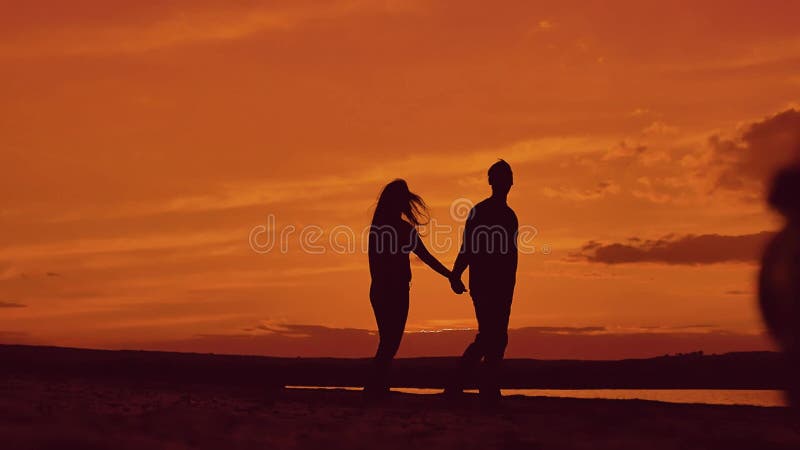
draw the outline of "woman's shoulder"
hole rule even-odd
[[[403,237],[418,234],[415,226],[404,220],[398,220],[398,221],[379,223],[372,223],[371,228],[372,232],[382,233],[388,231],[389,231]]]
[[[417,228],[412,224],[404,220],[401,220],[401,224],[398,229],[400,233],[401,233],[405,236],[415,236],[417,233]]]
[[[371,228],[379,230],[388,229],[398,229],[398,223],[390,221],[376,221],[371,223]]]

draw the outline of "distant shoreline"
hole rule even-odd
[[[82,378],[103,381],[139,381],[251,385],[269,386],[277,389],[287,385],[318,386],[362,386],[364,374],[369,370],[369,359],[317,358],[297,358],[124,350],[95,350],[46,346],[0,345],[0,376],[22,376],[38,378]],[[718,355],[693,354],[640,359],[608,361],[508,359],[504,365],[503,387],[511,389],[691,389],[770,390],[782,389],[786,382],[780,354],[772,352],[744,352]],[[395,387],[418,388],[442,388],[452,373],[456,359],[441,357],[400,359],[396,361],[392,383]]]

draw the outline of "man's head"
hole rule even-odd
[[[492,188],[493,193],[497,194],[506,195],[510,190],[513,183],[513,173],[510,165],[504,160],[500,159],[489,168],[488,173],[488,181]]]

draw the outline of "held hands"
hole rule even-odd
[[[459,273],[458,276],[455,272],[442,267],[439,273],[445,276],[449,280],[451,288],[453,292],[459,295],[467,291],[465,286],[461,279],[461,275]]]
[[[453,292],[459,295],[463,293],[467,290],[460,277],[453,274],[451,274],[449,278],[451,288]]]

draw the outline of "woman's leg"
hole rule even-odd
[[[372,381],[366,386],[370,390],[374,389],[384,391],[388,390],[388,376],[392,361],[399,348],[407,319],[409,304],[409,294],[407,288],[377,289],[373,287],[371,291],[371,301],[379,333],[379,343],[374,360],[374,371]]]
[[[406,292],[404,297],[402,293],[393,295],[389,298],[385,298],[387,304],[383,305],[377,309],[381,312],[376,311],[376,317],[380,314],[379,327],[380,342],[376,355],[376,359],[390,363],[395,356],[399,348],[403,335],[407,319],[409,306],[408,303],[408,293]]]

